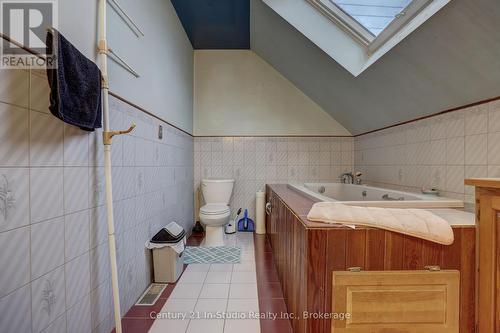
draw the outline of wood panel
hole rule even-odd
[[[325,281],[327,288],[325,295],[325,313],[332,313],[332,300],[336,297],[330,292],[328,292],[328,286],[332,286],[332,276],[331,272],[345,270],[347,266],[346,259],[346,253],[347,231],[346,229],[335,229],[327,232],[326,256],[328,259],[325,258],[326,263],[325,265],[326,269],[325,271],[326,277]],[[327,318],[324,322],[324,331],[329,332],[331,328],[331,320]]]
[[[385,242],[384,265],[384,270],[398,270],[403,269],[403,264],[404,242],[404,235],[396,233],[389,232],[385,232]]]
[[[326,273],[326,252],[327,234],[322,230],[308,230],[307,235],[307,249],[308,255],[306,260],[307,266],[307,310],[312,313],[319,314],[324,313],[325,305],[325,295],[326,283],[325,279]],[[313,332],[322,333],[324,329],[323,320],[317,319],[309,319],[307,322],[307,332]]]
[[[377,229],[367,229],[366,232],[366,244],[365,265],[364,270],[383,270],[385,265],[384,262],[385,252],[385,231]],[[382,252],[384,255],[380,255]]]
[[[475,229],[471,228],[460,228],[460,264],[459,269],[461,273],[461,285],[463,286],[461,289],[461,299],[460,322],[461,332],[475,332],[476,300],[476,295],[475,284],[477,272],[476,263],[476,236]]]
[[[271,214],[268,217],[268,235],[278,272],[278,276],[281,283],[284,299],[289,313],[300,314],[307,308],[307,288],[306,249],[307,238],[305,229],[298,219],[284,203],[281,199],[271,192],[267,196],[272,208]],[[306,321],[298,316],[295,316],[291,321],[294,332],[306,333]]]
[[[496,306],[494,315],[495,317],[495,322],[496,332],[500,331],[500,306],[499,302],[500,282],[500,248],[499,244],[497,243],[496,252],[496,267],[495,271],[496,279],[496,284],[494,292],[496,300],[494,305]],[[494,222],[497,227],[496,232],[496,238],[497,242],[500,239],[500,229],[498,226],[500,222],[500,218],[498,214],[499,208],[495,208],[496,212],[496,217]]]
[[[459,311],[460,275],[458,271],[454,270],[436,272],[408,270],[399,271],[333,272],[332,285],[332,292],[335,296],[332,307],[333,313],[350,315],[344,319],[332,320],[331,333],[373,333],[394,332],[417,333],[425,332],[434,333],[457,333],[459,329]]]
[[[307,271],[305,268],[308,256],[307,251],[307,243],[306,230],[297,218],[294,218],[295,228],[293,229],[297,231],[298,253],[295,254],[297,259],[299,257],[299,264],[296,269],[297,269],[296,277],[298,275],[299,281],[297,287],[299,291],[298,296],[299,298],[295,313],[298,317],[298,328],[297,332],[302,333],[307,332],[306,321],[300,314],[307,310]]]
[[[366,229],[352,229],[347,231],[346,246],[346,263],[347,267],[360,267],[364,268],[365,264],[366,250]]]
[[[499,239],[500,235],[499,220],[498,216],[500,211],[500,181],[497,179],[477,179],[475,180],[466,180],[467,184],[476,186],[476,221],[478,228],[476,253],[478,271],[476,288],[477,296],[476,315],[477,313],[477,327],[479,332],[500,332],[500,244]]]
[[[425,266],[423,259],[423,240],[418,238],[410,237],[404,237],[403,250],[403,269],[413,270],[417,269],[421,269]]]
[[[388,270],[421,270],[428,265],[438,265],[445,269],[455,269],[461,271],[460,333],[473,333],[475,316],[474,310],[475,260],[474,250],[475,244],[475,227],[454,227],[455,241],[450,247],[383,230],[362,228],[353,229],[345,228],[307,228],[300,218],[296,216],[290,207],[273,192],[267,196],[273,200],[273,211],[269,220],[271,225],[269,237],[276,261],[288,311],[300,315],[305,309],[310,312],[327,313],[331,312],[332,296],[331,289],[332,277],[331,272],[346,270],[350,267],[357,266],[369,271]],[[300,317],[292,320],[293,332],[308,333],[330,333],[331,320],[305,320]]]

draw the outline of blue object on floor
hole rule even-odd
[[[248,210],[246,209],[245,208],[244,217],[238,221],[238,231],[243,232],[253,232],[255,229],[254,221],[248,217]]]
[[[231,263],[240,263],[241,251],[239,247],[228,246],[210,247],[194,247],[188,246],[183,253],[184,259],[184,264],[208,264]]]

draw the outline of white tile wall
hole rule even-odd
[[[358,137],[355,139],[354,160],[355,168],[364,172],[364,180],[382,186],[418,192],[423,187],[436,187],[446,196],[465,200],[467,209],[473,209],[474,193],[472,189],[463,185],[465,177],[500,177],[500,101],[494,101],[465,109]]]
[[[113,325],[107,234],[102,139],[102,130],[90,133],[62,123],[48,112],[48,87],[44,75],[37,72],[1,70],[0,75],[0,311],[0,332],[110,332]],[[111,97],[111,128],[121,129],[133,122],[138,126],[131,136],[114,138],[112,150],[115,209],[115,224],[118,246],[119,281],[122,286],[121,301],[123,312],[127,311],[149,284],[152,274],[148,253],[144,251],[144,243],[163,225],[172,220],[176,220],[190,231],[193,220],[193,138],[180,131],[145,114]],[[163,140],[157,138],[158,124],[163,126]]]
[[[2,274],[0,274],[0,297],[4,297],[6,295],[28,283],[30,280],[30,242],[29,227],[24,227],[1,233],[0,234],[0,242],[2,249],[0,252],[0,267],[2,267]]]
[[[3,316],[0,316],[0,327],[2,328],[2,332],[31,332],[31,316],[25,314],[31,313],[31,300],[30,285],[25,285],[24,287],[20,288],[6,296],[0,299],[0,312]]]
[[[32,312],[33,332],[40,332],[46,328],[57,318],[65,312],[65,305],[66,301],[65,294],[65,276],[63,267],[60,267],[35,280],[31,283],[32,303]]]
[[[64,218],[61,217],[35,224],[31,226],[31,273],[33,280],[64,264],[64,245],[65,233]]]
[[[88,295],[75,305],[75,306],[68,310],[67,317],[67,332],[83,333],[91,331],[90,306],[90,296]]]
[[[12,145],[0,145],[0,166],[4,167],[7,166],[21,167],[28,166],[29,162],[29,111],[19,107],[7,104],[0,103],[0,122],[3,126],[0,127],[0,142],[12,142]]]
[[[199,192],[200,180],[207,177],[214,177],[235,178],[235,183],[232,198],[230,203],[233,213],[239,208],[248,208],[251,217],[255,216],[255,193],[259,190],[264,190],[265,183],[312,182],[320,182],[337,181],[342,172],[351,171],[353,163],[353,138],[317,137],[199,137],[194,139],[194,189]]]

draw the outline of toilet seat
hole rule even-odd
[[[207,204],[201,207],[200,209],[200,213],[204,215],[224,215],[230,212],[230,207],[225,204],[217,204],[211,203],[213,204]]]

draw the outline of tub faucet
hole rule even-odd
[[[355,172],[354,176],[355,180],[355,182],[357,185],[361,185],[362,183],[362,181],[361,176],[364,175],[360,172]]]
[[[350,184],[354,184],[361,185],[362,181],[360,177],[362,176],[362,173],[360,172],[355,172],[354,174],[351,172],[346,172],[342,174],[341,174],[340,178],[342,183]]]
[[[340,178],[342,183],[349,184],[354,184],[354,176],[352,172],[346,172],[342,174],[341,174]]]

